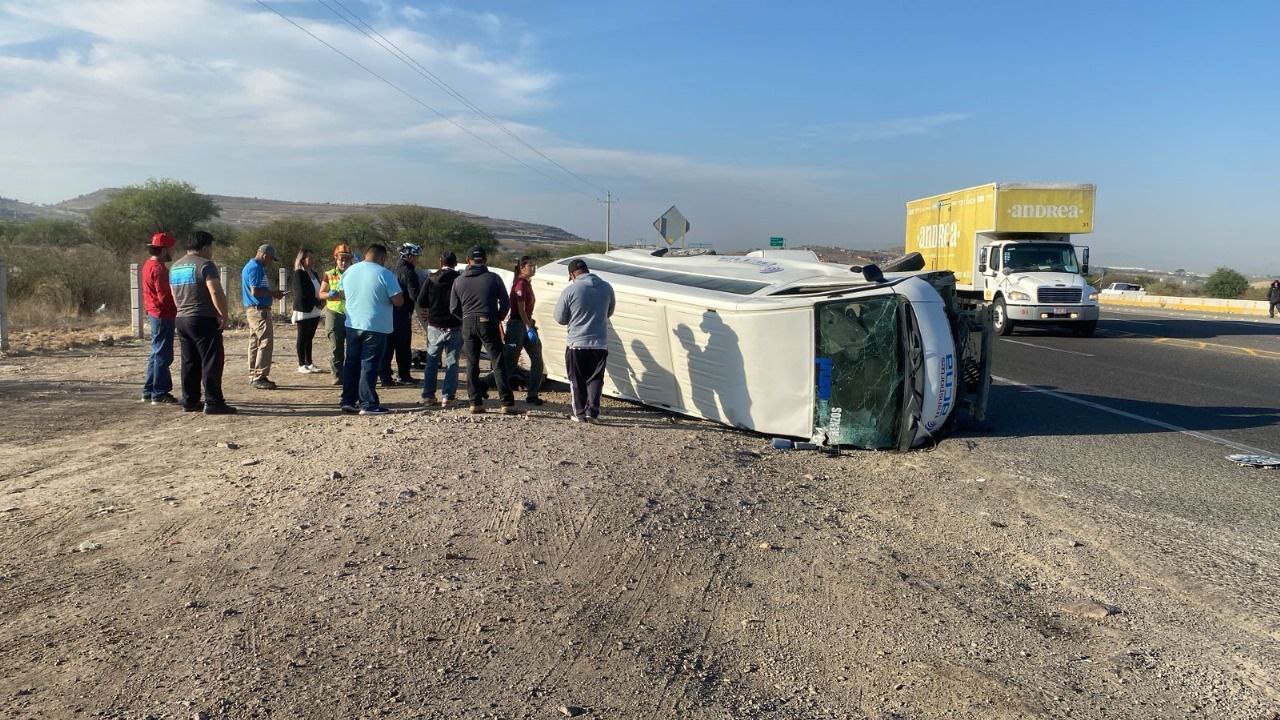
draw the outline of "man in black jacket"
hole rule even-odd
[[[428,277],[422,285],[416,300],[418,316],[426,334],[427,340],[422,397],[418,404],[430,406],[436,403],[437,372],[443,356],[444,374],[442,394],[439,404],[442,409],[447,409],[455,397],[459,364],[459,351],[462,343],[461,320],[453,315],[450,309],[452,288],[459,274],[456,270],[457,260],[455,253],[449,251],[442,254],[440,269]]]
[[[411,376],[412,348],[412,322],[414,307],[411,302],[406,302],[393,309],[393,331],[388,340],[383,356],[380,380],[383,386],[404,385],[415,385],[418,381]],[[422,254],[421,246],[413,243],[404,243],[399,247],[400,261],[396,267],[395,273],[406,298],[416,298],[420,290],[420,283],[415,259]],[[392,378],[392,363],[393,355],[395,360],[398,383]]]
[[[489,356],[497,390],[505,414],[519,414],[514,405],[514,396],[507,379],[509,374],[498,329],[509,309],[509,298],[501,278],[487,269],[487,252],[478,246],[468,251],[468,267],[453,283],[450,302],[450,313],[461,319],[463,349],[468,362],[467,375],[469,396],[473,414],[484,414],[483,397],[484,388],[479,367],[481,346]]]

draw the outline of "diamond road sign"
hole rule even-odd
[[[684,239],[691,226],[688,221],[674,205],[652,223],[660,235],[670,246]]]
[[[775,236],[770,238],[769,247],[772,248],[785,248],[785,240],[783,237],[779,237]]]

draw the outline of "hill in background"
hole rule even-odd
[[[349,204],[297,202],[222,195],[209,195],[222,208],[219,221],[244,229],[261,225],[279,218],[299,218],[324,223],[352,214],[373,214],[389,204]],[[432,211],[455,216],[483,225],[491,230],[500,242],[508,244],[578,244],[586,240],[555,226],[477,215],[444,208],[427,208]],[[0,197],[0,219],[27,220],[39,218],[51,218],[87,221],[89,212],[119,192],[119,188],[105,188],[49,206],[36,205]]]
[[[61,209],[54,206],[45,206],[32,204],[8,198],[0,197],[0,221],[14,221],[23,222],[38,219],[65,219],[77,221],[83,221],[87,219],[85,215]]]

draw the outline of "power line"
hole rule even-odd
[[[601,192],[608,192],[606,189],[571,170],[522,138],[500,121],[482,109],[418,61],[349,8],[340,0],[330,0],[369,32],[364,31],[345,17],[324,0],[316,0],[339,18],[406,65],[510,137],[551,164],[589,187]]]
[[[254,0],[261,6],[265,8],[380,81],[469,135],[516,162],[548,179],[594,200],[594,196],[569,185],[558,177],[551,175],[532,165],[478,134],[383,76],[323,39],[278,10],[261,0]]]

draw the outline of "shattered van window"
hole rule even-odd
[[[822,303],[815,306],[816,325],[815,426],[826,432],[828,443],[868,448],[895,448],[902,402],[903,379],[897,310],[900,300],[895,294],[857,300]]]

